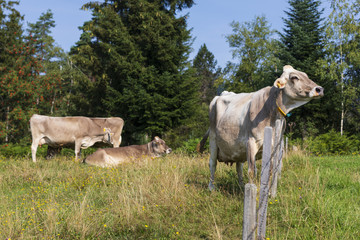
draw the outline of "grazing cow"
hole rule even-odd
[[[131,162],[131,161],[145,157],[158,157],[162,155],[171,153],[172,149],[167,146],[163,140],[156,136],[153,141],[143,145],[134,145],[116,148],[111,148],[99,149],[91,155],[86,158],[83,162],[85,163],[102,167],[112,167],[118,165],[122,163]]]
[[[94,147],[103,147],[107,145],[111,145],[116,148],[120,146],[122,138],[121,135],[124,124],[124,120],[122,118],[116,117],[112,117],[108,118],[89,118],[97,124],[105,128],[107,128],[111,129],[111,142],[109,143],[102,142],[98,142],[94,144]],[[49,159],[53,157],[61,151],[62,147],[56,147],[48,146],[47,154],[46,158]]]
[[[92,120],[97,124],[105,128],[107,128],[111,129],[111,145],[115,148],[119,147],[121,143],[122,139],[121,135],[123,128],[124,124],[124,120],[122,118],[118,117],[112,117],[108,118],[89,118]],[[98,143],[94,144],[97,145]]]
[[[292,110],[308,102],[312,99],[321,98],[324,94],[323,88],[319,86],[309,79],[306,73],[299,71],[288,65],[283,67],[283,74],[274,83],[272,87],[266,87],[255,92],[238,94],[225,92],[220,96],[216,96],[210,104],[209,108],[210,128],[204,136],[203,140],[199,143],[198,148],[201,152],[208,136],[210,143],[210,157],[209,161],[210,175],[209,189],[214,190],[214,178],[217,162],[236,163],[237,172],[240,184],[243,185],[242,174],[242,165],[246,160],[249,166],[248,171],[250,182],[252,183],[256,174],[255,156],[261,148],[263,144],[264,130],[266,126],[275,126],[275,121],[285,117]]]
[[[75,158],[78,159],[81,149],[85,149],[97,142],[111,142],[111,130],[100,125],[86,117],[51,117],[35,114],[30,118],[30,123],[32,138],[32,146],[31,146],[33,162],[36,162],[36,153],[38,145],[46,144],[55,148],[63,146],[75,146]]]

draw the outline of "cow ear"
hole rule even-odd
[[[157,142],[161,141],[159,140],[161,139],[157,136],[155,136],[154,140]]]
[[[284,78],[278,78],[274,83],[274,87],[281,89],[283,89],[285,86],[287,82]]]
[[[290,72],[294,70],[294,68],[290,65],[285,65],[283,68],[283,72]]]

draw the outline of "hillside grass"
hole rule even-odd
[[[159,158],[126,164],[115,168],[100,168],[77,163],[70,157],[58,157],[49,161],[39,157],[38,162],[33,164],[30,157],[5,157],[0,155],[0,239],[242,239],[243,193],[237,183],[235,168],[219,163],[215,178],[217,190],[211,193],[207,188],[209,177],[208,155],[194,157],[178,153]],[[330,157],[309,157],[299,154],[293,154],[284,160],[283,172],[279,184],[277,198],[269,200],[266,236],[270,239],[360,239],[360,156]]]

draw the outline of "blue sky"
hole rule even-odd
[[[189,13],[188,24],[188,28],[192,28],[192,36],[196,39],[192,45],[193,51],[189,58],[194,58],[201,45],[205,43],[210,52],[214,54],[219,66],[224,67],[228,61],[232,61],[231,50],[226,40],[225,36],[231,34],[232,30],[229,24],[233,21],[246,22],[254,20],[255,16],[265,16],[272,28],[281,31],[283,27],[283,22],[282,18],[287,18],[284,11],[289,9],[288,0],[194,0],[196,4],[190,9],[185,10],[182,14]],[[69,51],[71,46],[78,40],[81,33],[78,29],[84,22],[91,19],[91,12],[80,10],[81,6],[88,1],[80,0],[20,0],[20,4],[17,8],[24,16],[26,22],[35,23],[40,15],[48,9],[52,9],[56,26],[52,31],[52,35],[58,45],[62,47],[65,51]]]

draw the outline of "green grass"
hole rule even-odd
[[[207,188],[209,178],[208,163],[208,156],[195,157],[179,154],[172,154],[166,157],[127,164],[114,168],[98,168],[74,162],[71,157],[58,157],[52,160],[46,160],[40,156],[37,163],[33,163],[30,157],[0,157],[0,239],[186,239],[242,239],[243,194],[237,183],[235,168],[219,163],[216,175],[217,191],[209,192]],[[284,160],[284,165],[276,199],[269,199],[267,226],[267,237],[271,239],[360,239],[360,156],[332,157],[306,157],[302,155],[293,155]]]
[[[359,217],[360,211],[359,199],[360,195],[360,160],[359,156],[347,156],[315,157],[305,158],[301,156],[294,156],[288,160],[283,172],[283,176],[279,190],[279,206],[276,206],[277,211],[271,211],[269,231],[269,235],[277,239],[285,238],[292,239],[360,239],[360,221]]]

